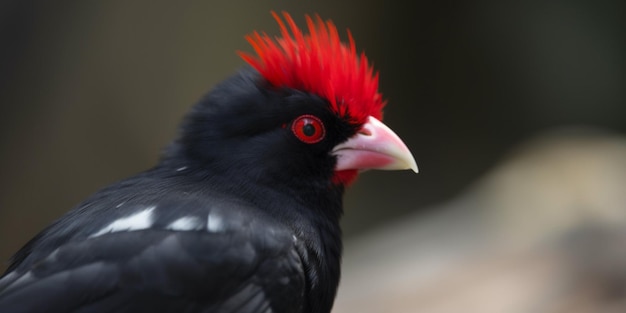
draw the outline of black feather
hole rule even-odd
[[[327,101],[316,96],[292,89],[272,88],[252,70],[246,69],[219,85],[195,106],[182,124],[179,138],[167,147],[159,164],[154,168],[101,190],[40,233],[15,255],[9,268],[0,281],[0,312],[327,312],[331,309],[340,275],[341,236],[339,222],[342,212],[343,187],[331,181],[336,160],[330,153],[332,147],[356,133],[355,127],[330,112]],[[313,114],[325,123],[328,135],[321,142],[312,144],[301,143],[285,125],[302,114]],[[107,233],[107,225],[142,211],[150,207],[150,227]],[[172,229],[171,225],[181,217],[194,220],[188,230]],[[211,230],[209,215],[220,219],[219,228]]]

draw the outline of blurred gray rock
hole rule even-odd
[[[417,214],[347,242],[343,276],[334,312],[378,312],[495,313],[626,312],[626,138],[587,129],[569,129],[544,135],[518,148],[502,163],[456,198],[439,206],[431,215]]]

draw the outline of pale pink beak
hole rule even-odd
[[[349,170],[365,170],[369,169],[392,170],[399,170],[410,169],[417,173],[418,169],[415,161],[410,151],[400,138],[389,128],[376,118],[369,116],[366,122],[358,133],[344,142],[338,145],[333,149],[332,154],[337,157],[336,171]]]

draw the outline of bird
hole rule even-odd
[[[50,312],[98,313],[111,312],[191,312],[267,313],[296,312],[319,313],[331,311],[339,283],[342,242],[339,222],[343,213],[343,194],[360,173],[369,169],[418,171],[415,160],[405,143],[381,119],[386,102],[379,91],[379,76],[363,52],[358,53],[351,32],[347,30],[348,42],[342,41],[333,22],[316,15],[305,15],[307,27],[301,30],[288,12],[270,12],[280,28],[280,35],[272,36],[255,31],[244,37],[255,52],[237,52],[245,63],[234,75],[217,84],[192,107],[181,123],[176,138],[166,146],[154,167],[101,189],[48,226],[23,246],[11,259],[7,270],[0,279],[0,313]]]

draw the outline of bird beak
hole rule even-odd
[[[336,171],[349,170],[364,170],[369,169],[392,170],[399,170],[410,169],[417,173],[418,169],[415,161],[410,151],[401,139],[388,127],[376,118],[369,116],[366,122],[357,134],[337,146],[332,150],[332,154],[337,157]]]

